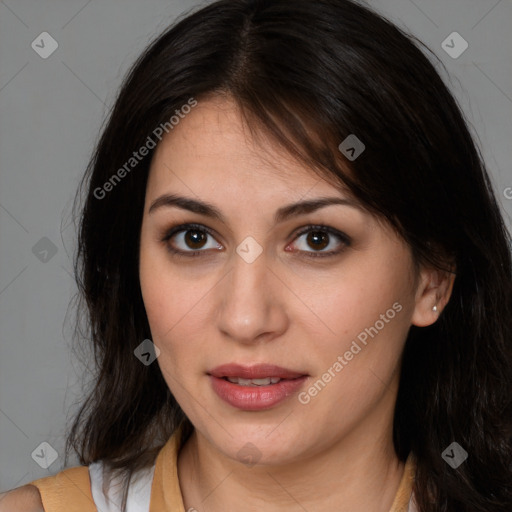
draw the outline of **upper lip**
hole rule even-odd
[[[249,366],[233,363],[218,366],[208,372],[212,376],[220,378],[225,377],[239,377],[247,379],[255,379],[269,377],[277,377],[283,379],[292,379],[304,376],[305,373],[298,372],[271,364],[258,364]]]

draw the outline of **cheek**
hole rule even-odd
[[[179,403],[185,403],[190,398],[186,389],[193,389],[194,371],[197,365],[196,360],[198,351],[193,341],[200,338],[193,330],[205,322],[199,322],[197,317],[201,312],[200,304],[194,293],[194,288],[187,284],[187,279],[182,275],[175,275],[169,271],[169,267],[159,266],[155,260],[151,263],[151,258],[141,258],[140,277],[142,295],[151,331],[151,339],[160,352],[157,361],[167,385]]]
[[[141,242],[139,276],[142,296],[153,336],[160,339],[165,332],[169,331],[183,314],[188,302],[187,298],[190,294],[186,292],[192,288],[187,285],[186,272],[178,273],[174,271],[167,254],[150,239],[148,234],[143,232],[141,236]]]
[[[161,351],[158,362],[165,367],[170,367],[179,360],[181,365],[197,356],[197,349],[193,340],[200,340],[205,337],[199,334],[207,323],[205,318],[207,303],[207,292],[215,283],[209,283],[209,279],[193,278],[191,273],[186,268],[171,264],[165,252],[154,249],[147,249],[142,244],[139,273],[141,291],[147,316],[151,331],[152,340]]]
[[[407,259],[402,259],[395,254],[383,252],[376,258],[360,258],[356,254],[327,279],[319,281],[314,279],[303,279],[296,282],[297,295],[303,298],[303,302],[314,315],[324,334],[338,349],[347,339],[349,345],[351,340],[361,333],[377,324],[377,330],[382,332],[403,331],[403,327],[407,322],[408,313],[411,309],[414,298]]]
[[[310,328],[311,338],[321,339],[321,343],[310,343],[309,356],[317,370],[313,384],[318,383],[311,391],[323,395],[324,399],[317,400],[314,406],[317,410],[330,407],[333,402],[341,404],[354,412],[370,407],[381,395],[395,376],[410,325],[410,319],[414,305],[413,282],[406,253],[381,251],[377,258],[352,258],[335,278],[317,287],[304,288],[302,293],[313,311],[317,311],[323,333],[321,337]]]

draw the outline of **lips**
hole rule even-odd
[[[273,378],[286,379],[295,379],[307,375],[306,373],[295,371],[271,364],[260,364],[249,366],[231,363],[219,366],[213,369],[208,373],[213,376],[219,378],[259,379]]]
[[[250,366],[235,364],[227,364],[215,368],[208,373],[213,391],[226,403],[235,408],[246,411],[258,411],[267,410],[283,402],[303,387],[308,378],[307,374],[269,364],[261,364]]]

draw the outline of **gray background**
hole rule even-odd
[[[70,301],[76,290],[71,274],[75,234],[70,215],[75,189],[84,170],[108,108],[112,103],[123,75],[148,42],[183,12],[200,4],[196,1],[134,0],[1,0],[0,5],[0,492],[62,470],[65,433],[80,397],[84,379],[82,367],[71,350]],[[372,0],[370,4],[431,47],[448,68],[451,77],[445,77],[463,108],[482,149],[508,224],[512,225],[512,188],[511,152],[512,118],[511,55],[512,43],[512,3],[508,0]],[[60,45],[50,57],[43,59],[30,47],[33,40],[46,30]],[[455,60],[442,49],[442,42],[455,30],[469,43],[468,49]],[[60,455],[47,470],[38,466],[31,455],[42,442],[48,442]],[[51,241],[58,252],[45,262],[32,249],[44,236]]]

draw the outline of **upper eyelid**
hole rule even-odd
[[[194,229],[198,230],[203,231],[212,236],[215,237],[216,231],[203,225],[195,223],[186,223],[184,224],[180,224],[168,229],[164,229],[164,234],[162,238],[163,240],[167,240],[173,237],[179,233],[188,231]]]

